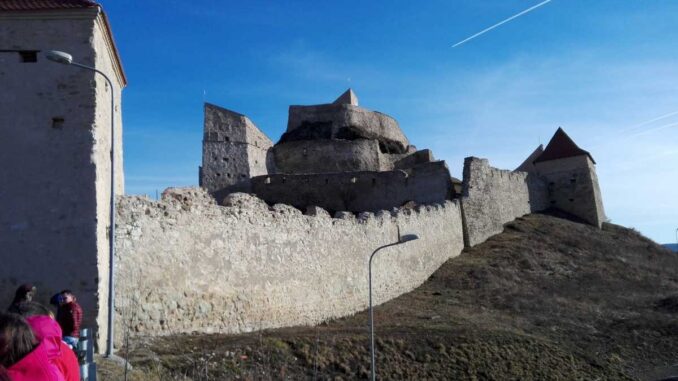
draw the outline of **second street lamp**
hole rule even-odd
[[[371,369],[371,380],[376,381],[376,365],[375,356],[374,333],[374,322],[372,300],[372,260],[377,252],[385,248],[402,244],[411,241],[416,240],[420,237],[414,234],[408,234],[401,237],[398,230],[398,241],[396,242],[381,246],[374,250],[369,259],[368,268],[369,305],[369,317],[370,339]]]

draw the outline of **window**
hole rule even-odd
[[[20,59],[21,57],[21,62],[26,63],[33,63],[37,62],[37,51],[19,51]]]
[[[64,119],[63,117],[55,117],[53,118],[52,119],[52,128],[57,129],[63,129]]]

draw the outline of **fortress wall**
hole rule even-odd
[[[276,145],[273,149],[277,171],[281,173],[307,174],[314,173],[330,173],[354,171],[380,171],[380,157],[379,144],[377,140],[358,139],[354,140],[341,140],[319,139],[317,140],[305,140],[285,142]]]
[[[466,246],[474,246],[483,242],[491,236],[502,232],[504,224],[528,213],[545,209],[546,200],[543,195],[544,189],[540,180],[535,177],[528,178],[528,174],[524,172],[515,172],[497,169],[490,166],[488,160],[473,157],[469,157],[464,160],[463,179],[462,206],[465,229]]]
[[[252,192],[270,204],[281,203],[304,209],[308,205],[316,205],[332,211],[376,211],[402,205],[412,200],[420,204],[442,203],[451,197],[452,187],[449,171],[443,161],[418,165],[414,168],[384,172],[352,172],[321,174],[291,175],[284,174],[256,177],[252,179]]]
[[[362,213],[357,217],[345,213],[341,219],[333,218],[317,207],[314,216],[303,215],[297,209],[284,205],[267,206],[263,201],[245,194],[233,194],[227,200],[229,206],[217,206],[204,190],[196,188],[166,191],[161,202],[139,197],[119,198],[117,236],[117,296],[118,324],[129,324],[134,332],[152,335],[185,332],[214,332],[235,333],[275,327],[312,324],[357,312],[367,307],[367,266],[370,252],[378,246],[396,241],[398,225],[402,234],[416,233],[421,239],[385,249],[376,256],[373,265],[374,295],[377,305],[419,286],[445,261],[460,254],[463,244],[460,209],[456,201],[433,206],[421,206],[396,212]],[[119,325],[115,333],[122,335],[123,327]]]

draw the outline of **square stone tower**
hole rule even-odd
[[[38,289],[38,302],[46,303],[51,295],[63,289],[72,289],[84,310],[84,326],[98,328],[99,348],[103,348],[106,336],[109,251],[108,247],[111,152],[110,109],[111,91],[115,98],[115,114],[116,136],[115,149],[116,195],[124,192],[122,156],[121,90],[127,83],[106,16],[98,4],[88,0],[15,0],[0,2],[0,130],[0,256],[4,264],[0,268],[0,306],[8,305],[17,286],[22,283],[34,283]],[[44,53],[49,50],[58,50],[70,53],[75,61],[101,70],[113,81],[112,90],[99,74],[73,66],[62,65],[47,60]]]
[[[556,208],[578,217],[592,225],[600,228],[606,219],[602,201],[602,197],[595,168],[595,162],[590,153],[578,147],[562,128],[559,128],[541,154],[533,161],[534,171],[546,181],[547,187],[549,207]]]
[[[272,144],[271,140],[246,116],[211,104],[206,103],[204,107],[204,129],[202,166],[200,167],[199,184],[215,196],[219,202],[228,192],[243,191],[248,191],[251,177],[268,174],[271,165],[268,151]]]

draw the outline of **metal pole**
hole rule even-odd
[[[71,62],[72,65],[96,72],[104,77],[109,87],[111,95],[111,126],[110,124],[111,132],[110,155],[111,164],[110,177],[110,216],[109,239],[109,276],[108,309],[108,323],[107,346],[105,355],[110,358],[113,354],[114,313],[115,303],[114,298],[115,278],[114,274],[115,254],[115,216],[116,212],[115,199],[115,105],[115,96],[112,82],[108,76],[98,69],[84,65],[75,62]]]
[[[374,321],[373,317],[372,294],[372,260],[375,255],[378,251],[387,247],[394,246],[404,242],[399,242],[388,244],[377,248],[371,255],[369,259],[368,270],[368,277],[369,299],[369,317],[370,339],[371,365],[371,380],[374,381],[376,380],[376,366],[375,355],[374,332]]]

